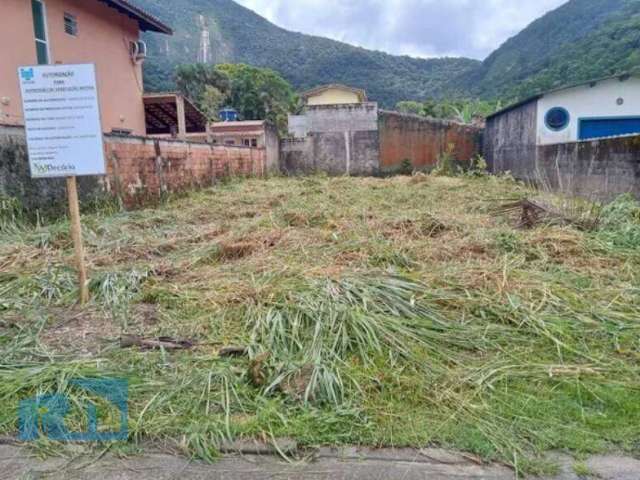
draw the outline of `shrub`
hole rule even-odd
[[[628,248],[632,249],[640,247],[640,203],[630,194],[626,194],[619,197],[613,202],[603,208],[600,220],[600,228],[598,234],[598,238],[610,246],[616,248]]]
[[[455,144],[449,144],[444,152],[440,155],[438,159],[438,163],[436,167],[432,172],[433,175],[440,176],[457,176],[460,172],[459,168],[456,164],[455,151]]]

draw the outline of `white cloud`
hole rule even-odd
[[[482,59],[511,36],[517,33],[536,18],[568,1],[565,0],[328,0],[236,0],[241,4],[255,11],[278,25],[291,30],[328,37],[364,47],[393,53],[427,57],[448,55],[455,56],[465,56]]]

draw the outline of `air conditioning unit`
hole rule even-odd
[[[133,63],[138,63],[143,61],[147,58],[148,50],[146,42],[140,40],[138,41],[134,41],[130,42],[130,52]]]

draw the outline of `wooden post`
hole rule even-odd
[[[76,265],[78,272],[80,296],[79,300],[81,305],[86,304],[89,300],[89,295],[83,245],[79,204],[76,177],[72,176],[66,178],[67,184],[67,188],[69,207],[71,231],[74,244]]]

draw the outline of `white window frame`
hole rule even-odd
[[[45,39],[44,41],[36,38],[36,33],[34,28],[34,37],[35,43],[41,43],[45,45],[46,49],[48,64],[52,64],[53,62],[50,45],[50,38],[48,28],[48,21],[47,8],[45,0],[31,0],[41,4],[42,8],[43,19]]]

